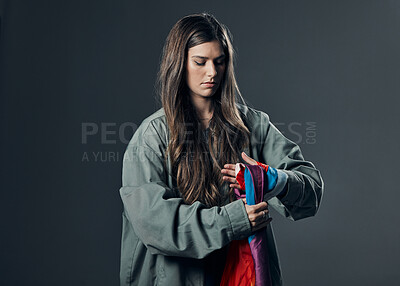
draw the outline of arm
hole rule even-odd
[[[152,254],[156,254],[197,258],[203,258],[215,250],[223,247],[232,240],[245,238],[251,234],[251,228],[244,204],[242,200],[235,201],[225,206],[208,208],[199,202],[189,205],[184,204],[183,200],[170,188],[165,183],[166,172],[163,166],[163,158],[147,145],[129,144],[124,155],[121,195],[124,207],[124,211],[139,238]]]
[[[270,198],[269,202],[278,212],[292,220],[297,220],[315,215],[318,210],[322,196],[324,184],[320,173],[311,162],[305,161],[298,145],[285,137],[269,120],[268,116],[263,112],[263,117],[264,123],[261,125],[267,127],[266,134],[262,143],[262,148],[260,156],[260,161],[264,162],[281,172],[287,174],[287,179],[281,191],[276,197]]]

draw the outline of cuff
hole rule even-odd
[[[241,198],[237,200],[222,207],[226,210],[230,222],[231,230],[232,230],[230,240],[238,240],[243,239],[251,235],[251,226],[245,207],[244,203]]]
[[[300,195],[300,192],[296,190],[296,184],[301,183],[298,178],[295,174],[294,172],[288,170],[284,170],[285,173],[288,177],[288,183],[287,190],[286,194],[278,199],[285,205],[294,205],[295,203],[298,199]]]
[[[267,201],[272,198],[277,196],[278,195],[283,191],[288,179],[288,175],[283,171],[279,169],[274,169],[276,170],[278,175],[277,180],[277,182],[274,188],[270,191],[264,194],[264,201]]]

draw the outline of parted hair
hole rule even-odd
[[[159,72],[157,78],[157,91],[164,109],[170,134],[165,160],[167,162],[168,155],[171,162],[172,174],[176,180],[177,186],[185,203],[190,204],[199,201],[209,207],[217,205],[221,206],[226,198],[222,196],[219,190],[225,183],[222,178],[221,170],[226,163],[234,163],[239,162],[240,154],[244,147],[249,144],[249,131],[242,120],[237,105],[240,101],[244,105],[244,100],[239,90],[234,71],[234,62],[235,54],[229,29],[218,21],[213,15],[204,12],[185,16],[174,25],[167,36],[163,49]],[[225,71],[219,87],[212,97],[213,110],[213,116],[209,124],[208,138],[203,138],[200,121],[189,98],[189,91],[186,82],[186,69],[188,50],[192,47],[215,40],[219,41],[225,54]],[[233,189],[229,188],[228,196],[232,202],[233,196]]]

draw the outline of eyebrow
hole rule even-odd
[[[190,58],[196,58],[194,57],[204,59],[208,59],[208,57],[207,57],[196,55],[195,55]],[[221,55],[215,59],[225,58],[225,54]]]

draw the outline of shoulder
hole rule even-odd
[[[241,115],[242,119],[252,122],[261,120],[265,122],[265,121],[269,122],[269,115],[265,112],[251,107],[247,105],[242,105],[244,104],[237,103],[236,105]]]
[[[164,109],[162,107],[144,119],[143,120],[134,133],[128,145],[139,147],[146,147],[151,149],[160,156],[163,155],[165,149],[167,145],[167,141],[168,131]]]
[[[245,124],[253,136],[251,137],[258,136],[256,137],[261,136],[261,137],[265,136],[266,132],[267,132],[270,125],[270,120],[269,116],[266,112],[250,107],[249,106],[237,103],[237,107],[240,113],[240,115]]]

